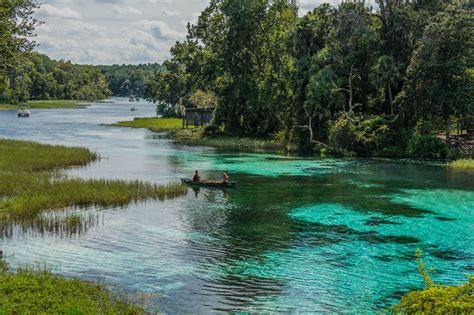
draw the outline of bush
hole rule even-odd
[[[418,270],[426,286],[426,290],[420,290],[409,292],[403,296],[400,303],[392,307],[392,313],[401,314],[474,314],[474,277],[468,276],[469,282],[458,286],[444,286],[436,284],[432,281],[423,259],[421,250],[417,250],[416,256],[418,257]]]
[[[448,152],[448,148],[445,142],[442,140],[430,135],[419,134],[415,133],[411,138],[408,145],[408,152],[409,156],[414,158],[433,159],[446,159]]]
[[[216,136],[220,134],[222,134],[222,130],[217,126],[213,125],[208,125],[210,126],[205,127],[203,133],[206,136],[212,137]]]
[[[330,129],[329,134],[329,141],[330,145],[337,151],[341,153],[348,154],[353,151],[355,151],[356,133],[356,127],[353,121],[352,121],[347,117],[341,116],[334,124]]]
[[[361,118],[354,118],[350,119],[343,116],[337,120],[330,130],[329,137],[330,145],[340,152],[344,153],[355,152],[359,155],[366,156],[401,157],[405,154],[404,146],[406,148],[407,138],[405,129],[394,126],[395,122],[391,121],[379,116],[370,117],[365,119]]]
[[[474,314],[474,279],[472,276],[467,283],[457,286],[448,286],[434,285],[434,286],[422,291],[414,291],[409,293],[402,297],[401,303],[392,308],[393,313],[412,314]]]

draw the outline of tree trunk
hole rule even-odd
[[[446,143],[450,144],[450,139],[451,138],[450,131],[450,120],[449,115],[445,115],[445,129]]]
[[[389,83],[388,88],[389,97],[390,107],[390,115],[394,116],[393,115],[394,113],[393,104],[393,98],[391,86]]]

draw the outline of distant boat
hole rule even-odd
[[[134,96],[132,94],[129,98],[129,102],[134,102],[135,100]]]
[[[133,112],[137,110],[137,108],[136,107],[132,107],[131,110]]]
[[[136,102],[140,101],[140,98],[136,97],[138,98],[135,98],[135,101],[138,101]]]
[[[31,113],[29,105],[25,104],[20,104],[22,105],[19,105],[17,113],[18,117],[29,117]]]

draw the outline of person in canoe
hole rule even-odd
[[[222,184],[228,184],[230,180],[230,178],[227,173],[224,173],[223,175],[223,179]]]
[[[195,182],[201,182],[201,177],[198,170],[196,170],[194,175],[193,180]]]

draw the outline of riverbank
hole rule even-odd
[[[154,132],[166,132],[175,131],[182,128],[182,120],[177,118],[165,118],[149,117],[144,118],[136,118],[132,121],[121,121],[108,126],[120,127],[137,128],[137,129],[141,128],[148,129]]]
[[[274,140],[243,137],[223,136],[205,136],[203,128],[195,128],[191,125],[189,129],[182,129],[182,120],[175,118],[163,118],[150,117],[146,118],[136,118],[132,121],[122,121],[108,126],[136,128],[143,128],[148,129],[153,132],[168,132],[177,144],[196,146],[207,146],[225,149],[286,149],[285,145]]]
[[[196,146],[207,146],[225,149],[236,149],[234,150],[243,149],[287,149],[286,146],[273,140],[267,139],[261,139],[244,137],[220,136],[213,137],[203,135],[202,131],[194,132],[187,130],[179,130],[174,136],[175,142],[178,144]]]
[[[91,101],[81,100],[41,100],[39,101],[30,101],[26,103],[33,109],[48,109],[69,108],[84,108],[90,106],[86,103]],[[0,111],[5,110],[16,110],[18,107],[18,105],[6,104],[0,104]]]
[[[123,206],[133,201],[149,199],[157,199],[161,200],[183,196],[186,192],[186,188],[179,184],[169,185],[158,185],[141,181],[101,180],[67,178],[61,174],[61,169],[68,167],[83,166],[99,158],[96,154],[86,149],[61,146],[46,145],[32,142],[0,139],[0,198],[0,220],[8,222],[27,221],[39,219],[44,211],[53,210],[61,210],[73,207],[80,208],[97,207],[101,208]],[[79,224],[82,218],[77,216],[74,220],[62,219],[63,224]]]
[[[46,270],[38,271],[23,268],[13,272],[9,270],[7,265],[0,259],[0,314],[144,314],[144,310],[139,306],[130,303],[125,299],[116,295],[98,283],[90,282],[77,279],[67,279],[53,274]]]

